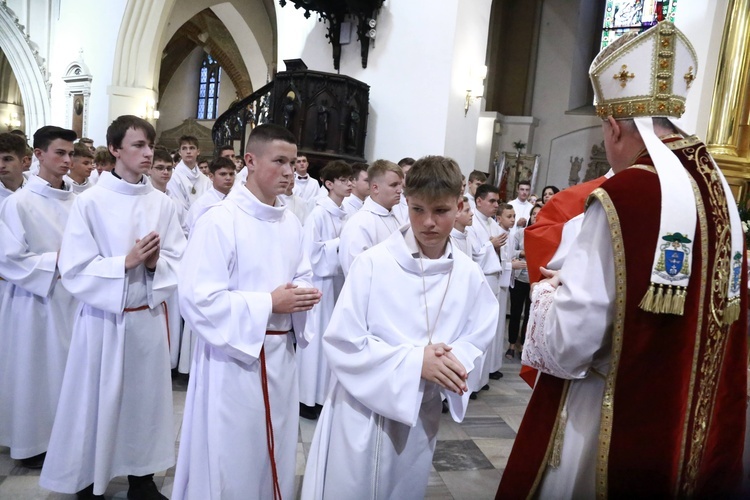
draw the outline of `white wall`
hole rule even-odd
[[[562,158],[552,156],[551,146],[555,138],[569,134],[574,131],[598,125],[600,121],[595,115],[584,115],[566,114],[568,109],[574,59],[577,48],[576,41],[579,13],[579,0],[546,0],[543,5],[541,22],[536,74],[532,104],[532,115],[540,121],[535,131],[533,145],[527,152],[540,155],[540,168],[537,185],[542,186],[549,184],[560,175],[566,180],[568,171],[550,173],[547,168],[553,164],[557,170],[562,163]],[[591,144],[580,143],[577,156],[584,156],[591,148]],[[596,141],[602,141],[600,136]]]
[[[554,184],[560,187],[566,186],[570,165],[570,156],[585,157],[587,165],[592,145],[601,143],[602,135],[596,128],[601,122],[595,115],[569,114],[568,106],[571,93],[572,68],[577,49],[576,38],[578,26],[580,0],[545,0],[543,5],[536,76],[532,108],[532,114],[539,122],[531,152],[541,155],[539,184]],[[703,0],[681,0],[677,6],[676,24],[691,41],[698,55],[700,69],[689,94],[686,111],[679,123],[686,131],[694,132],[705,139],[722,33],[729,0],[710,2]]]
[[[159,103],[160,118],[157,123],[157,137],[163,132],[178,126],[188,118],[197,118],[197,99],[199,87],[199,69],[204,56],[203,48],[197,46],[183,61],[177,69],[166,87]],[[236,90],[227,74],[222,72],[219,90],[218,116],[222,114],[236,98]],[[200,124],[211,129],[215,120],[199,120]]]
[[[67,99],[63,77],[67,66],[79,58],[79,49],[83,49],[83,58],[93,78],[91,84],[91,95],[89,99],[89,107],[87,136],[93,139],[96,145],[106,145],[106,130],[110,123],[109,118],[110,97],[107,92],[112,80],[113,66],[113,58],[122,16],[125,8],[126,0],[110,0],[103,2],[96,0],[78,0],[74,2],[62,2],[59,20],[56,24],[54,39],[49,63],[52,105],[52,123],[61,126],[69,126],[69,118],[66,114]]]
[[[472,0],[470,4],[462,0],[410,0],[386,2],[378,15],[376,45],[370,47],[368,68],[362,69],[359,44],[353,32],[352,43],[342,48],[340,72],[370,85],[370,110],[365,155],[368,160],[385,158],[396,161],[407,155],[416,158],[429,154],[452,154],[459,162],[471,165],[474,159],[478,105],[465,120],[463,116],[463,97],[465,90],[457,92],[452,71],[471,62],[483,63],[488,26],[479,26],[489,15],[490,0]],[[334,72],[330,45],[325,38],[326,27],[312,16],[306,20],[301,12],[289,4],[283,8],[277,6],[279,70],[284,70],[283,59],[302,58],[311,70]],[[456,120],[455,129],[449,128],[448,120]],[[475,49],[477,53],[468,54],[462,51]]]
[[[476,147],[478,135],[478,124],[483,103],[482,98],[476,98],[464,115],[466,90],[471,84],[469,76],[473,68],[484,66],[488,35],[489,19],[492,0],[473,0],[469,2],[462,2],[456,16],[456,30],[452,57],[450,91],[447,104],[447,123],[444,149],[443,154],[455,158],[465,174],[485,165],[475,165]],[[449,12],[445,17],[451,17]]]

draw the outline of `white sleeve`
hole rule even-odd
[[[554,291],[547,285],[539,285],[533,293],[530,319],[523,355],[524,363],[561,378],[578,379],[586,377],[595,360],[600,357],[599,353],[608,351],[614,312],[615,292],[614,256],[606,213],[598,202],[594,202],[587,210],[579,236],[572,244],[560,274],[562,284]]]
[[[22,220],[15,199],[9,197],[2,205],[0,211],[0,277],[38,296],[45,297],[49,295],[58,276],[57,265],[57,252],[34,253],[30,250]]]
[[[258,357],[264,342],[267,324],[272,312],[271,292],[255,292],[229,289],[232,270],[236,264],[235,242],[233,228],[224,229],[222,223],[231,224],[231,218],[224,222],[208,214],[198,220],[192,232],[182,260],[190,265],[182,265],[178,287],[181,314],[192,330],[198,333],[204,341],[228,355],[245,363],[253,363]]]
[[[365,224],[363,224],[358,219],[354,225],[350,223],[345,225],[342,231],[339,246],[339,257],[342,269],[345,275],[348,275],[349,269],[357,256],[366,250],[373,246],[373,240],[370,235]]]
[[[321,219],[320,212],[317,210],[312,212],[307,220],[307,224],[303,228],[304,235],[303,244],[305,254],[309,257],[310,262],[314,275],[318,277],[329,277],[341,274],[341,266],[339,258],[339,237],[326,239],[324,223]]]

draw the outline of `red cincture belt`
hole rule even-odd
[[[281,500],[282,499],[278,477],[277,467],[275,462],[274,439],[268,388],[267,374],[264,347],[262,347],[260,352],[261,378],[266,420],[267,446],[270,459],[273,481],[273,496],[274,500]],[[266,331],[266,335],[286,335],[288,331]]]
[[[170,340],[169,317],[168,309],[167,305],[165,301],[164,301],[159,305],[163,306],[165,312],[166,324],[167,333],[168,347],[171,347]],[[149,309],[149,305],[138,306],[140,307],[126,308],[122,311],[126,313],[132,312],[136,312],[145,310]]]

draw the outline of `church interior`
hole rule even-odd
[[[203,154],[210,156],[223,141],[241,152],[251,128],[267,121],[288,126],[309,158],[313,175],[330,159],[367,162],[442,154],[456,160],[465,176],[478,169],[496,183],[509,171],[508,183],[531,180],[531,192],[539,196],[544,186],[570,187],[599,177],[609,170],[599,116],[595,112],[588,70],[594,55],[618,32],[623,11],[659,8],[692,41],[699,63],[679,128],[703,139],[724,173],[738,201],[749,202],[750,165],[750,0],[381,0],[336,2],[289,0],[0,0],[0,130],[22,130],[29,136],[43,125],[58,125],[105,146],[107,126],[119,115],[130,114],[147,119],[156,129],[158,144],[177,150],[180,135],[196,136]],[[505,375],[470,404],[466,419],[459,425],[443,414],[427,498],[493,499],[532,389],[519,377],[520,359],[506,362]],[[38,472],[22,468],[0,446],[0,499],[68,499],[76,496],[49,492],[38,485]],[[297,479],[300,484],[315,423],[301,419],[297,457]],[[177,447],[186,387],[179,379],[173,387]],[[113,480],[104,496],[125,499],[127,480]],[[162,494],[171,495],[173,469],[155,477]],[[640,29],[643,19],[636,15],[627,29]]]

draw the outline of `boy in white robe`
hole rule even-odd
[[[227,158],[220,157],[212,161],[208,167],[209,171],[209,177],[212,185],[206,192],[192,204],[187,216],[187,224],[189,228],[192,228],[198,218],[211,206],[225,198],[234,185],[235,177],[235,166],[232,160]]]
[[[473,258],[480,266],[490,287],[496,296],[501,309],[505,306],[500,302],[507,299],[501,296],[501,282],[503,278],[504,268],[500,256],[501,248],[507,243],[508,235],[500,227],[495,219],[499,204],[499,192],[496,187],[486,184],[479,184],[475,191],[475,201],[476,205],[475,218],[472,225],[468,229],[471,237],[477,242],[478,248],[474,250]],[[471,398],[475,398],[480,389],[489,389],[488,382],[490,378],[497,379],[502,377],[500,370],[503,358],[504,312],[500,317],[497,333],[482,363],[482,369],[477,371],[470,381],[470,385],[473,393]],[[471,174],[469,188],[471,189]]]
[[[187,215],[182,204],[170,196],[167,185],[173,174],[174,167],[172,157],[164,147],[154,147],[153,162],[148,174],[149,179],[155,190],[162,192],[172,200],[176,210],[179,223],[186,239],[189,233],[187,225]],[[165,300],[169,312],[170,356],[170,365],[173,371],[181,366],[179,363],[182,345],[181,341],[184,327],[179,308],[179,298],[176,288],[174,293]],[[189,371],[189,359],[185,363],[187,367],[185,373]]]
[[[403,173],[400,167],[394,163],[386,160],[377,160],[368,168],[368,178],[370,185],[370,197],[366,199],[361,209],[348,220],[341,234],[339,253],[342,269],[346,276],[353,261],[359,254],[386,239],[402,225],[393,213],[392,208],[399,203],[403,185]]]
[[[284,193],[279,196],[285,207],[298,218],[301,224],[304,225],[311,211],[309,203],[294,193],[295,179],[293,175]]]
[[[179,454],[172,498],[210,500],[293,498],[299,418],[299,401],[291,330],[304,333],[305,313],[320,300],[321,292],[311,287],[312,274],[308,260],[302,251],[302,229],[298,221],[278,200],[293,174],[291,164],[297,153],[294,136],[283,127],[268,124],[256,127],[249,136],[245,157],[248,169],[248,182],[242,189],[235,189],[221,202],[207,211],[194,225],[184,258],[191,265],[182,267],[179,288],[182,311],[186,321],[198,335],[186,399]]]
[[[205,192],[211,187],[211,183],[207,176],[202,173],[198,167],[197,162],[200,152],[199,146],[197,138],[190,136],[182,136],[179,140],[180,146],[179,153],[181,160],[176,166],[173,175],[168,184],[171,195],[181,203],[186,212],[189,211],[191,205]]]
[[[341,159],[328,163],[319,173],[328,192],[328,197],[319,199],[308,219],[304,229],[304,250],[310,261],[313,273],[313,285],[323,293],[323,299],[308,313],[305,335],[298,340],[296,356],[300,396],[300,416],[309,419],[316,419],[325,400],[328,385],[329,373],[321,347],[321,339],[330,319],[334,306],[344,282],[344,277],[338,257],[340,236],[346,213],[342,207],[342,201],[352,194],[352,168]]]
[[[321,186],[317,179],[311,177],[308,172],[309,163],[305,155],[301,155],[296,158],[294,166],[295,172],[295,179],[294,194],[305,200],[310,207],[314,206],[314,200],[320,196],[320,190]]]
[[[95,183],[90,181],[90,177],[94,168],[94,155],[88,147],[84,144],[80,143],[74,145],[74,153],[68,174],[63,179],[70,185],[73,192],[79,194],[93,186]]]
[[[446,396],[453,419],[461,422],[470,399],[466,379],[492,338],[497,324],[497,302],[475,263],[450,243],[449,235],[460,206],[460,171],[453,159],[431,156],[416,161],[407,179],[406,188],[411,223],[394,232],[387,240],[356,257],[323,338],[323,347],[332,372],[332,387],[318,421],[307,462],[302,491],[302,499],[368,498],[373,499],[423,499],[427,486],[441,413],[441,393]]]
[[[473,222],[473,212],[466,196],[463,196],[463,205],[456,215],[454,226],[450,233],[451,241],[454,245],[467,255],[472,258],[474,246],[472,245],[473,239],[469,237],[467,227],[471,226]]]
[[[401,225],[409,222],[408,207],[403,190],[398,204],[394,206],[392,210],[394,214],[399,221]],[[398,162],[398,166],[401,168],[404,175],[404,183],[410,167],[416,162],[412,157],[405,157]]]
[[[164,301],[173,293],[177,283],[177,267],[185,242],[172,201],[152,187],[144,175],[150,169],[155,130],[146,120],[128,115],[116,119],[107,129],[107,144],[116,161],[114,170],[101,176],[96,186],[79,196],[73,206],[63,239],[59,262],[63,285],[82,303],[78,307],[59,405],[46,462],[40,478],[41,486],[55,491],[78,494],[78,498],[93,498],[103,494],[112,477],[128,475],[128,498],[163,498],[153,481],[153,473],[174,465],[174,434],[166,307]]]
[[[342,207],[346,213],[349,218],[360,209],[361,209],[365,200],[369,194],[370,189],[367,175],[368,165],[365,163],[354,163],[352,166],[352,192],[350,196],[346,197],[342,203]]]
[[[10,457],[17,459],[27,468],[41,468],[47,451],[56,411],[70,340],[76,301],[60,283],[57,262],[64,228],[75,196],[63,179],[69,168],[76,135],[74,131],[46,125],[34,133],[34,152],[39,161],[39,175],[31,177],[25,187],[5,199],[0,209],[0,276],[5,284],[0,304],[0,445],[10,447]]]
[[[0,204],[6,198],[25,185],[27,179],[23,172],[23,159],[26,154],[26,144],[23,138],[17,135],[3,132],[0,136]]]

